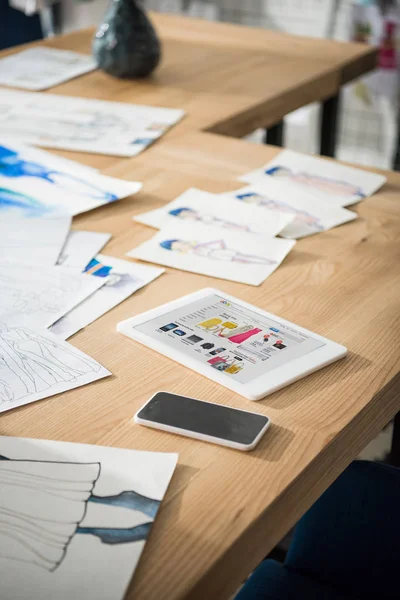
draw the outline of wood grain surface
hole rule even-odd
[[[98,444],[147,450],[179,452],[179,463],[126,598],[134,600],[226,600],[265,555],[368,442],[380,431],[399,409],[400,285],[399,208],[400,175],[388,173],[388,183],[376,194],[353,208],[361,218],[339,228],[299,241],[284,263],[258,288],[169,269],[159,278],[69,340],[113,372],[113,377],[1,415],[0,434]],[[313,56],[311,40],[286,40],[278,53],[279,34],[250,30],[228,26],[157,16],[155,20],[163,36],[166,55],[163,68],[148,82],[115,81],[98,71],[58,87],[57,93],[186,108],[188,115],[175,132],[132,160],[64,152],[66,156],[103,168],[105,173],[145,183],[139,194],[75,218],[73,228],[109,232],[114,235],[102,253],[124,259],[126,252],[154,234],[153,230],[131,220],[132,215],[163,205],[192,185],[216,193],[242,186],[237,176],[270,160],[278,150],[197,130],[232,114],[232,134],[242,127],[242,115],[249,114],[257,103],[263,106],[256,118],[268,120],[268,102],[275,102],[286,85],[276,85],[269,100],[269,83],[259,93],[252,70],[276,68],[267,43],[269,39],[279,60],[293,61],[296,53],[301,58],[297,84],[310,99],[324,80],[328,86],[319,92],[321,98],[337,90],[347,68],[355,70],[373,54],[363,46],[330,44],[319,64]],[[116,332],[117,322],[206,286],[215,287],[348,346],[349,356],[255,404]],[[267,414],[274,424],[254,452],[244,453],[137,426],[131,417],[152,394],[161,389]],[[80,33],[47,42],[55,46],[87,51],[89,33]],[[215,70],[207,84],[207,67],[211,54],[210,45],[221,69],[231,62],[230,78],[217,78]],[[247,71],[237,67],[239,48],[248,55]],[[190,68],[191,60],[199,70],[198,78]],[[241,84],[234,83],[241,73]]]
[[[374,68],[378,51],[365,44],[343,43],[292,36],[276,32],[155,13],[151,17],[161,37],[163,52],[161,65],[149,79],[135,81],[117,79],[99,70],[52,88],[50,93],[184,109],[187,113],[186,117],[166,134],[163,141],[180,136],[185,131],[207,130],[235,137],[246,135],[257,128],[273,125],[290,112],[309,103],[325,99],[337,93],[343,83]],[[87,29],[37,43],[41,45],[89,53],[94,30]],[[106,168],[115,162],[115,157],[98,156],[95,164],[100,168]],[[83,154],[78,158],[87,164],[93,165],[93,155]],[[20,47],[1,52],[0,57],[19,51]]]

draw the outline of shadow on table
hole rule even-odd
[[[295,433],[290,430],[272,422],[268,430],[255,449],[248,454],[253,458],[261,458],[267,462],[276,462],[280,460],[289,446],[295,435]]]
[[[262,400],[263,405],[276,409],[285,409],[297,403],[302,403],[308,396],[324,393],[328,391],[333,387],[337,386],[339,382],[344,382],[357,373],[361,371],[365,371],[371,364],[370,360],[358,354],[352,352],[348,352],[347,356],[342,360],[327,366],[311,374],[306,376],[307,385],[304,385],[304,379],[300,380]]]

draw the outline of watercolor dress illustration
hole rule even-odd
[[[304,210],[298,209],[286,203],[280,201],[276,201],[263,195],[253,192],[248,192],[246,193],[240,193],[236,195],[236,198],[243,201],[251,204],[252,203],[265,208],[287,214],[291,214],[295,216],[294,222],[300,224],[304,224],[308,226],[322,231],[324,228],[319,218]]]
[[[246,264],[273,265],[277,262],[266,258],[267,257],[246,254],[234,249],[228,248],[223,240],[217,240],[204,243],[198,243],[194,241],[187,241],[175,239],[176,240],[166,240],[159,243],[161,247],[168,250],[186,254],[192,254],[201,257],[208,258],[213,260]]]
[[[47,167],[38,163],[23,160],[17,152],[0,145],[0,176],[12,179],[23,177],[29,177],[38,178],[67,191],[87,196],[91,198],[103,200],[106,202],[111,202],[119,199],[116,195],[98,188],[81,179],[60,171],[48,169]],[[4,188],[0,188],[0,208],[7,208],[26,209],[29,216],[41,216],[52,211],[53,209],[24,194],[20,194]]]
[[[342,196],[345,198],[349,196],[356,196],[361,199],[366,197],[366,196],[362,189],[354,184],[344,181],[321,176],[311,173],[300,171],[296,172],[284,166],[276,166],[265,170],[265,174],[274,177],[287,179],[294,183],[320,190],[322,192],[338,196]]]
[[[179,218],[183,220],[193,221],[202,223],[206,225],[213,225],[218,226],[229,229],[242,231],[251,232],[250,227],[246,225],[242,225],[235,223],[213,216],[214,215],[203,214],[191,208],[185,207],[170,210],[168,214],[175,217]]]
[[[112,545],[138,542],[146,539],[161,502],[139,494],[131,490],[112,496],[99,496],[93,493],[94,487],[101,474],[101,462],[83,463],[28,460],[15,460],[0,454],[0,558],[28,563],[52,573],[60,566],[68,551],[69,546],[74,537],[80,535],[94,535],[104,544]],[[146,518],[144,523],[131,527],[116,527],[113,512],[119,508],[127,509],[129,515],[130,511],[142,513]],[[96,511],[97,518],[103,522],[99,527],[85,527],[83,521],[92,502],[104,508],[101,513]]]

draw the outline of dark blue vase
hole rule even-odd
[[[93,41],[93,53],[99,68],[116,77],[127,78],[145,77],[155,69],[159,62],[161,54],[160,44],[153,27],[143,10],[137,6],[135,0],[112,0],[103,22],[97,31]]]

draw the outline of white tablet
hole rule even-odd
[[[216,289],[206,288],[119,323],[116,330],[190,368],[251,400],[257,400],[345,356],[348,351],[345,347],[274,315],[266,312]]]

